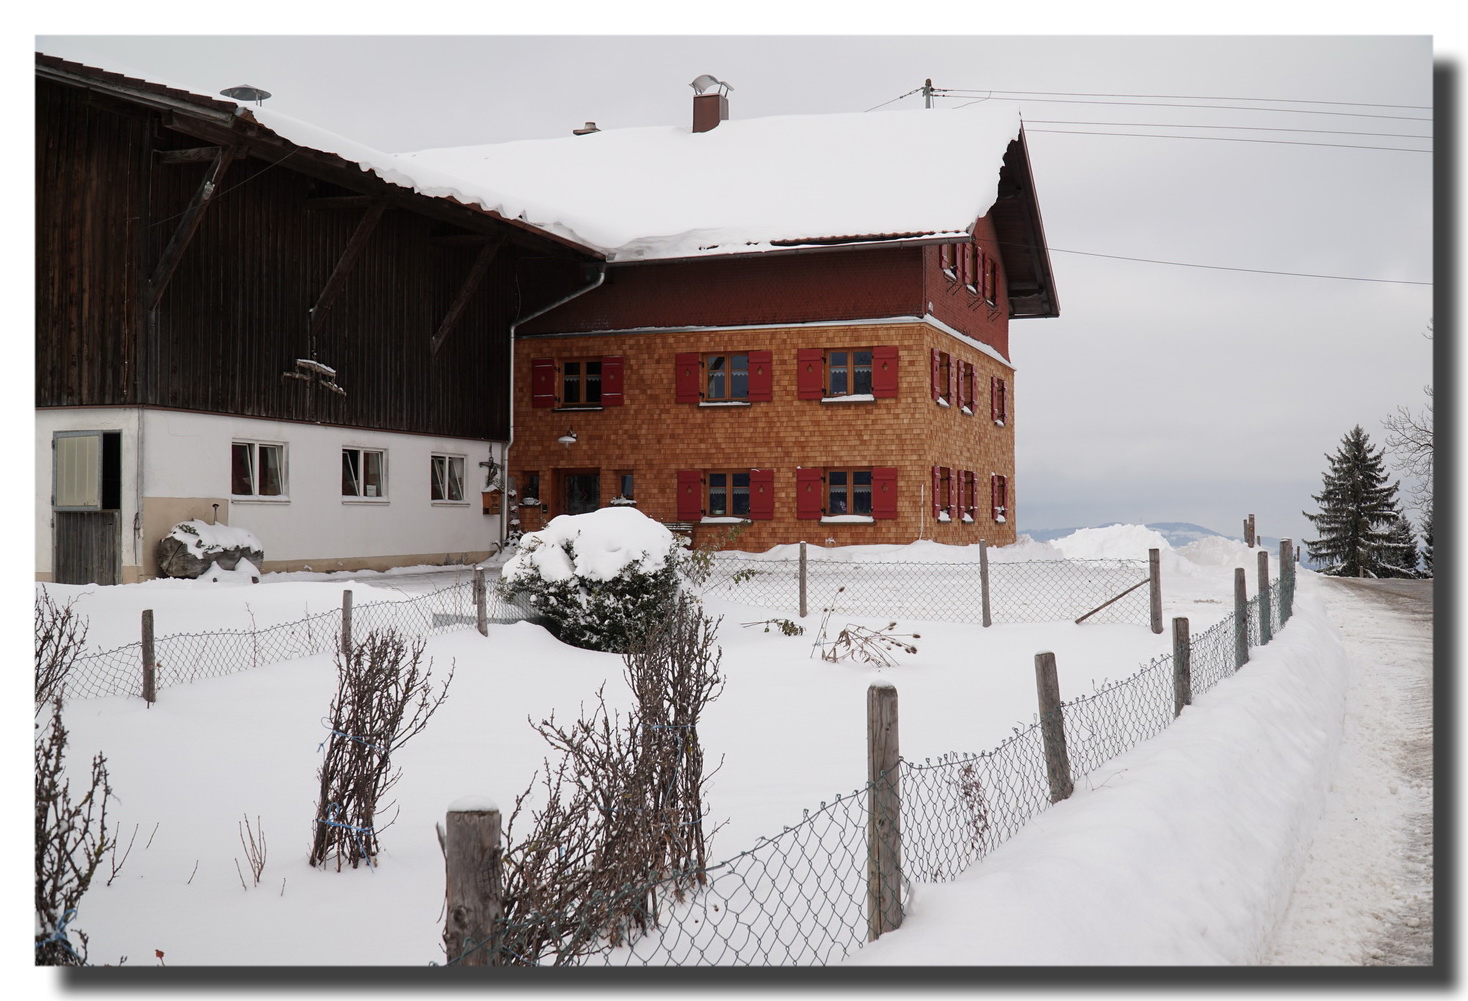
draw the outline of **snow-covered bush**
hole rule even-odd
[[[557,516],[543,530],[525,534],[516,553],[504,566],[499,591],[504,598],[524,597],[544,617],[547,627],[560,641],[582,648],[622,653],[663,617],[678,591],[678,556],[682,548],[669,530],[632,507],[618,506],[583,514]]]

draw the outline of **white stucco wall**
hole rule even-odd
[[[313,569],[336,570],[338,561],[404,556],[437,557],[487,550],[499,539],[500,517],[483,515],[480,497],[485,471],[479,464],[491,455],[489,442],[382,432],[181,412],[101,408],[36,412],[36,572],[51,572],[51,437],[59,430],[122,430],[124,565],[138,565],[157,539],[142,539],[141,498],[228,498],[228,523],[251,530],[263,543],[268,561],[317,561]],[[281,500],[231,497],[231,443],[238,440],[284,444],[287,496]],[[344,498],[341,491],[341,451],[345,446],[385,450],[387,497],[376,500]],[[465,498],[461,503],[430,501],[431,454],[463,455]]]

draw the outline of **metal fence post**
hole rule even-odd
[[[352,649],[352,610],[353,592],[349,589],[343,591],[341,634],[341,651],[344,657],[350,657]]]
[[[1238,566],[1235,570],[1234,593],[1235,621],[1234,631],[1235,641],[1235,668],[1241,668],[1248,660],[1248,632],[1247,609],[1246,570]]]
[[[1257,555],[1258,569],[1258,589],[1261,645],[1266,645],[1272,640],[1272,615],[1269,578],[1269,555],[1267,550],[1261,548]]]
[[[799,545],[798,574],[799,610],[799,616],[803,618],[807,616],[807,544],[804,540]]]
[[[1173,621],[1173,652],[1175,716],[1180,715],[1184,707],[1192,704],[1191,667],[1191,652],[1189,626],[1189,620],[1185,617],[1174,617]]]
[[[482,635],[487,636],[487,591],[484,567],[475,567],[473,581],[473,592],[476,609],[476,624],[478,632]]]
[[[897,689],[889,681],[869,685],[867,703],[868,770],[868,928],[870,941],[902,924],[901,878],[902,866],[901,852],[898,699]]]
[[[986,540],[980,540],[980,577],[982,620],[983,628],[992,626],[990,579],[987,549],[988,545]]]
[[[142,649],[142,696],[150,705],[156,701],[156,666],[154,632],[154,613],[152,609],[144,609],[141,615]]]
[[[1159,634],[1163,633],[1162,600],[1160,578],[1160,552],[1158,548],[1149,549],[1148,559],[1149,567],[1150,623],[1152,633]]]
[[[441,839],[445,859],[447,891],[445,927],[443,934],[444,949],[449,962],[464,966],[501,965],[501,932],[498,926],[503,914],[503,884],[500,810],[484,800],[469,798],[450,805]]]
[[[1046,767],[1051,803],[1057,803],[1068,798],[1074,791],[1067,751],[1055,656],[1053,652],[1040,652],[1035,655],[1035,666],[1041,730],[1044,744]]]

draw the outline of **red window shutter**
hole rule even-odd
[[[748,400],[755,402],[767,402],[772,400],[772,351],[750,351],[748,355]]]
[[[986,257],[984,265],[983,278],[983,296],[986,301],[992,304],[996,302],[997,266],[993,257]]]
[[[823,478],[821,469],[801,467],[796,470],[797,487],[796,506],[796,518],[801,519],[820,519],[823,509]]]
[[[677,353],[675,357],[675,403],[699,403],[701,396],[702,384],[701,356],[696,353]]]
[[[998,422],[1007,420],[1007,389],[1005,380],[1001,377],[991,377],[991,412],[992,419]]]
[[[930,471],[931,475],[931,504],[933,516],[935,520],[942,509],[942,503],[940,498],[941,482],[941,466],[932,466]]]
[[[555,406],[556,372],[556,364],[554,360],[546,359],[536,359],[532,361],[531,378],[532,407],[551,407]]]
[[[940,385],[940,352],[936,349],[931,349],[931,370],[930,385],[932,397],[936,401],[941,398],[942,392]]]
[[[998,400],[998,377],[991,376],[991,419],[996,421],[999,420]]]
[[[820,399],[825,396],[824,363],[824,351],[819,348],[798,349],[797,358],[797,394],[799,399]]]
[[[677,520],[688,522],[697,521],[702,517],[703,489],[702,473],[697,470],[679,470],[677,474]]]
[[[603,406],[621,406],[624,402],[623,384],[624,380],[624,360],[622,356],[604,356],[601,360],[601,402]]]
[[[943,244],[938,248],[940,268],[946,272],[952,272],[954,267],[954,244]]]
[[[875,467],[872,471],[873,488],[872,503],[872,514],[875,519],[895,519],[897,515],[897,479],[898,471],[896,467]]]
[[[957,358],[950,357],[946,398],[952,403],[957,403],[960,377],[961,364]]]
[[[949,491],[947,501],[947,508],[952,518],[956,519],[960,516],[959,501],[959,494],[960,476],[957,470],[948,470]]]
[[[895,346],[878,346],[873,348],[873,368],[872,383],[873,395],[878,398],[894,398],[898,395],[899,349]]]
[[[962,362],[962,373],[960,383],[961,405],[967,408],[972,413],[975,401],[975,378],[976,374],[974,364],[967,362]]]
[[[965,244],[959,244],[954,247],[955,253],[955,276],[958,282],[962,284],[966,283],[967,279],[968,257]]]
[[[749,516],[751,520],[771,520],[774,516],[774,471],[770,469],[750,469],[750,505]],[[755,363],[751,360],[751,369]]]

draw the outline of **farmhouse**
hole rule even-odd
[[[533,531],[553,516],[627,503],[662,522],[690,526],[695,538],[756,550],[800,539],[842,545],[933,539],[949,543],[1014,541],[1015,374],[1008,345],[1010,319],[1057,316],[1058,307],[1023,133],[1017,113],[1009,106],[729,120],[727,87],[710,77],[696,80],[692,126],[600,130],[592,123],[565,138],[417,152],[403,158],[467,180],[506,185],[527,198],[527,218],[602,251],[609,263],[581,292],[516,329],[509,530]]]
[[[456,197],[443,179],[266,109],[245,89],[230,101],[36,54],[36,567],[39,580],[118,583],[155,575],[157,542],[177,522],[196,519],[247,529],[264,545],[266,570],[370,568],[484,557],[503,535],[498,509],[485,510],[480,491],[509,438],[512,327],[582,285],[601,253]]]

